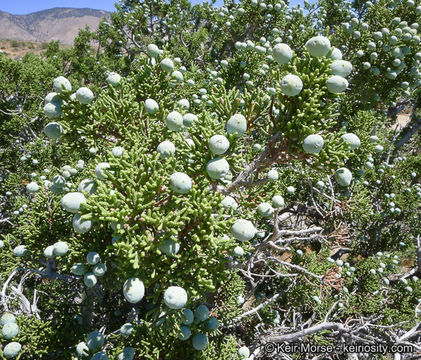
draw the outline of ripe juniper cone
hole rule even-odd
[[[77,263],[72,266],[71,270],[73,274],[80,276],[84,275],[87,271],[87,267],[83,264],[81,263]]]
[[[235,209],[238,208],[238,204],[236,203],[235,199],[230,196],[226,196],[221,202],[221,205],[225,207],[226,208],[231,208]]]
[[[29,183],[26,187],[28,192],[33,193],[38,191],[39,189],[39,187],[37,183],[36,182],[33,182]]]
[[[110,164],[107,162],[102,162],[98,164],[95,169],[95,174],[99,180],[106,180],[107,177],[104,171],[106,169],[110,168]]]
[[[275,208],[277,208],[285,206],[285,202],[283,197],[280,195],[274,195],[272,198],[272,203]]]
[[[160,65],[162,70],[168,73],[169,72],[173,71],[174,67],[174,64],[172,60],[168,58],[164,58],[161,62]]]
[[[296,96],[301,92],[303,88],[303,84],[300,78],[296,75],[289,74],[284,77],[281,82],[281,89],[284,94],[288,96],[292,96],[292,97]]]
[[[331,66],[332,74],[340,76],[344,78],[348,76],[351,73],[352,69],[352,65],[350,62],[343,60],[336,60],[329,66]]]
[[[159,109],[159,106],[157,102],[153,99],[146,99],[145,102],[145,109],[148,114],[152,115],[156,113]]]
[[[120,146],[118,146],[113,148],[112,149],[111,151],[112,153],[115,157],[120,157],[122,156],[124,152],[124,148]]]
[[[4,312],[0,318],[0,326],[3,326],[8,323],[16,323],[16,319],[14,315],[6,312],[5,314]]]
[[[190,177],[186,174],[179,172],[175,172],[177,173],[172,174],[170,178],[170,188],[175,192],[180,194],[184,194],[188,193],[191,189],[192,187],[192,183]]]
[[[203,304],[201,304],[196,308],[194,313],[195,323],[198,323],[203,322],[208,319],[210,313],[208,307]]]
[[[268,172],[267,176],[268,175],[269,180],[274,181],[275,181],[279,179],[279,174],[277,170],[276,169],[272,169]]]
[[[291,194],[295,193],[295,189],[296,190],[293,186],[289,186],[287,187],[287,191],[290,195]]]
[[[306,137],[303,142],[303,148],[305,152],[311,154],[315,154],[319,153],[322,149],[324,142],[323,138],[320,135],[314,134]]]
[[[164,301],[167,306],[171,309],[180,309],[184,307],[186,305],[187,301],[187,294],[185,290],[181,287],[175,286],[170,286],[164,293]]]
[[[93,272],[88,272],[84,274],[84,279],[83,277],[84,283],[88,288],[90,288],[94,287],[97,283],[97,278]]]
[[[60,93],[64,91],[64,90],[71,91],[72,89],[71,82],[70,84],[69,80],[62,76],[58,76],[60,77],[55,78],[53,82],[53,87],[56,93]]]
[[[101,351],[96,353],[92,356],[91,360],[108,360],[108,356],[106,352],[107,351]]]
[[[191,309],[186,309],[183,311],[182,322],[185,325],[191,325],[193,323],[194,319],[194,315]]]
[[[13,254],[18,257],[23,257],[28,254],[28,249],[26,249],[25,245],[17,245],[13,250]]]
[[[217,330],[219,326],[219,322],[216,318],[212,317],[207,321],[206,321],[205,325],[206,329],[212,331]]]
[[[174,131],[181,131],[183,128],[183,119],[182,115],[178,112],[177,111],[173,111],[167,115],[166,122],[168,129]]]
[[[135,351],[134,348],[130,347],[126,347],[122,350],[124,351],[120,353],[117,358],[119,360],[133,360],[135,355]]]
[[[226,130],[228,134],[232,134],[237,133],[239,137],[240,136],[241,136],[246,132],[247,128],[247,121],[245,117],[241,114],[236,114],[229,118],[226,126]]]
[[[357,135],[356,135],[352,133],[347,133],[341,136],[341,137],[344,141],[350,145],[351,150],[354,150],[360,147],[361,143],[361,142]]]
[[[169,157],[173,155],[175,153],[176,149],[174,145],[171,141],[167,140],[165,140],[158,145],[157,150],[163,158]]]
[[[338,94],[344,91],[345,91],[348,86],[348,81],[344,78],[340,76],[336,75],[334,75],[329,78],[326,83],[327,89],[328,87],[329,92],[336,94]]]
[[[6,359],[12,359],[16,357],[20,353],[22,346],[20,343],[16,342],[11,342],[7,344],[6,344],[4,348],[3,349],[3,354]]]
[[[96,330],[89,333],[86,339],[86,343],[88,347],[91,351],[95,351],[101,349],[104,344],[105,339],[104,338],[103,334]]]
[[[121,80],[121,76],[118,73],[114,72],[110,72],[108,75],[106,80],[110,85],[115,87],[118,86]]]
[[[54,254],[57,256],[65,256],[67,253],[69,249],[68,243],[61,241],[54,243]]]
[[[17,324],[12,322],[10,322],[3,325],[2,330],[2,334],[5,339],[9,340],[16,336],[19,332],[19,328]]]
[[[83,195],[88,195],[96,193],[97,185],[94,179],[83,179],[78,186],[78,192],[85,194]]]
[[[217,180],[224,178],[228,173],[230,168],[229,164],[225,158],[221,158],[217,157],[209,161],[206,166],[206,170],[208,174],[212,179]]]
[[[330,51],[332,51],[330,57],[333,60],[342,60],[342,55],[341,51],[337,48],[334,48]]]
[[[60,102],[62,101],[60,97],[58,96],[57,92],[51,92],[49,93],[48,93],[44,100],[45,105],[46,104],[49,103]]]
[[[154,44],[149,44],[147,47],[147,53],[150,57],[155,58],[157,58],[159,55],[159,47]]]
[[[183,80],[183,76],[181,72],[176,70],[177,71],[172,72],[171,76],[173,80],[174,80],[178,83],[181,83]]]
[[[233,256],[235,256],[239,257],[244,255],[244,249],[242,247],[238,246],[234,248],[233,252]]]
[[[245,359],[249,358],[250,354],[250,350],[245,346],[241,347],[238,351],[238,355],[240,356],[240,359]]]
[[[82,104],[89,104],[93,101],[94,95],[92,91],[88,88],[86,87],[82,87],[78,89],[76,93],[76,99]]]
[[[237,240],[242,241],[246,241],[250,240],[256,235],[257,231],[257,230],[252,223],[248,220],[242,219],[240,219],[235,221],[231,228],[231,233]]]
[[[275,45],[273,48],[273,57],[276,62],[281,65],[289,63],[293,56],[293,53],[291,49],[287,44],[282,43]]]
[[[190,113],[187,113],[183,115],[183,125],[186,127],[191,127],[194,123],[198,121],[198,117],[194,114]]]
[[[92,268],[92,272],[93,272],[95,276],[100,277],[104,275],[106,273],[107,269],[106,265],[102,263],[98,263]]]
[[[188,340],[190,338],[192,333],[191,332],[190,328],[186,326],[181,326],[180,329],[180,333],[177,338],[183,341]]]
[[[228,149],[230,145],[230,144],[228,140],[225,136],[221,135],[214,135],[209,139],[209,143],[208,145],[211,152],[215,155],[221,155],[225,153]]]
[[[52,182],[53,185],[59,188],[63,188],[66,184],[66,181],[64,177],[60,175],[55,175]]]
[[[346,168],[341,168],[335,171],[335,178],[339,185],[346,187],[350,185],[352,180],[352,175],[350,171]]]
[[[96,252],[91,252],[87,254],[86,259],[87,263],[91,265],[95,265],[101,261],[100,255]]]
[[[44,249],[43,254],[46,258],[55,258],[56,255],[54,253],[54,245],[49,245],[51,246],[48,246]]]
[[[82,193],[78,192],[73,192],[66,194],[62,199],[61,203],[64,209],[69,212],[74,213],[75,213],[80,210],[81,205],[82,203],[86,203],[86,199],[84,195]]]
[[[190,102],[186,99],[185,98],[180,100],[177,103],[178,106],[183,109],[188,110],[190,109]]]
[[[137,278],[132,277],[132,278],[127,279],[123,286],[123,292],[124,296],[128,302],[133,303],[137,303],[143,299],[145,292],[145,290],[143,282]]]
[[[120,329],[121,333],[125,336],[129,336],[133,333],[134,329],[134,327],[133,325],[129,323],[124,323]]]
[[[192,344],[195,349],[199,351],[203,350],[208,344],[208,340],[207,335],[200,333],[194,336],[192,340]]]
[[[50,122],[45,126],[44,131],[45,135],[52,139],[57,139],[62,135],[63,131],[62,125],[56,122]]]
[[[331,45],[329,39],[323,36],[317,36],[308,40],[305,45],[307,49],[311,56],[317,57],[321,57],[326,56],[331,48]]]
[[[47,103],[44,107],[44,113],[47,117],[51,119],[55,119],[60,118],[62,114],[61,103]]]
[[[260,215],[266,218],[269,218],[273,216],[274,210],[272,206],[268,203],[265,202],[258,205],[257,210],[259,214]]]

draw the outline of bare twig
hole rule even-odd
[[[327,178],[331,192],[331,201],[330,210],[334,209],[333,208],[333,206],[335,202],[335,196],[333,186],[329,176],[327,176]]]
[[[308,180],[308,182],[310,189],[310,196],[313,204],[316,210],[323,219],[326,215],[327,214],[324,214],[315,201],[314,197],[313,186],[310,180]]]
[[[417,265],[418,273],[420,273],[421,275],[421,237],[419,234],[417,237]]]
[[[9,277],[4,284],[1,293],[1,301],[5,311],[6,311],[10,310],[8,308],[6,296],[6,290],[9,284],[12,279],[16,274],[18,271],[18,269],[15,269],[9,276]]]
[[[311,272],[300,266],[286,262],[280,260],[274,257],[270,257],[269,259],[274,261],[282,265],[286,266],[303,273],[315,278],[317,278],[321,283],[322,279],[322,276],[318,275],[315,274]]]
[[[271,165],[274,161],[273,156],[271,156],[272,151],[274,150],[275,144],[279,142],[281,138],[281,134],[282,133],[278,132],[270,138],[265,149],[261,152],[259,156],[248,165],[245,170],[238,175],[238,176],[224,191],[225,195],[228,195],[235,190],[241,186],[245,186],[248,182],[246,181],[253,172],[260,168],[267,167]]]
[[[328,322],[324,322],[314,326],[292,333],[288,334],[276,335],[276,334],[268,336],[265,340],[269,342],[279,343],[286,342],[293,342],[305,336],[307,336],[323,330],[333,330],[343,332],[347,332],[347,329],[340,323]]]
[[[391,141],[390,142],[386,158],[386,160],[385,160],[387,164],[389,163],[391,152],[393,146],[396,140],[399,135],[399,132],[397,130],[399,126],[399,124],[397,124],[394,130],[394,133]]]
[[[82,277],[71,275],[61,274],[50,272],[44,272],[39,270],[20,267],[15,270],[20,271],[26,271],[31,272],[48,279],[54,280],[73,281],[78,280]]]
[[[21,290],[12,285],[11,288],[21,299],[21,308],[24,314],[29,314],[31,313],[31,305],[29,301],[26,297]]]
[[[280,230],[278,233],[278,240],[275,241],[275,244],[283,244],[291,242],[298,239],[300,240],[303,239],[311,239],[306,237],[304,238],[300,238],[300,236],[304,236],[318,232],[324,230],[320,227],[313,227],[311,228],[300,230]],[[282,236],[296,236],[292,238],[283,239],[280,239]],[[318,234],[316,237],[320,237]]]

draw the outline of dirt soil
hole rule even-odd
[[[47,47],[47,43],[31,41],[10,40],[6,39],[0,39],[0,50],[9,58],[15,59],[19,57],[23,57],[27,53],[31,52],[40,57],[41,52],[45,51]],[[71,46],[60,44],[60,47],[67,48]]]
[[[395,124],[393,124],[392,128],[395,128],[397,124],[398,125],[402,128],[403,128],[410,122],[410,118],[411,112],[412,111],[411,107],[406,107],[402,112],[397,115],[397,120]]]
[[[14,59],[18,57],[23,57],[27,52],[32,52],[39,56],[41,52],[45,49],[46,45],[43,45],[43,43],[34,42],[30,41],[22,41],[14,40],[0,39],[0,50],[8,57]]]

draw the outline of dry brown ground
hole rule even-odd
[[[27,53],[31,52],[40,57],[41,52],[47,48],[47,43],[38,42],[30,41],[10,40],[6,39],[0,39],[0,50],[4,52],[7,57],[14,59],[18,57],[23,57]],[[59,45],[64,48],[68,48],[70,46],[64,45]]]
[[[402,128],[406,126],[410,121],[411,110],[413,110],[409,107],[405,109],[402,112],[397,115],[397,120],[393,127],[394,128],[398,125]]]
[[[0,50],[2,50],[6,56],[10,58],[23,57],[27,52],[32,52],[39,56],[40,54],[47,46],[42,43],[27,41],[10,40],[0,39]]]

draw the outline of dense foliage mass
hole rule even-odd
[[[53,41],[39,59],[32,54],[13,60],[0,53],[0,199],[1,203],[0,242],[1,359],[81,359],[104,360],[163,359],[261,359],[266,358],[307,359],[310,354],[284,351],[278,345],[304,343],[334,347],[330,354],[311,354],[312,359],[362,358],[411,359],[421,350],[421,185],[420,89],[421,79],[420,0],[366,1],[324,0],[291,8],[286,0],[225,2],[221,8],[205,2],[192,6],[188,1],[128,0],[120,2],[109,20],[103,19],[97,31],[81,30],[72,48],[63,50]],[[374,355],[362,350],[345,356],[335,345],[389,345],[388,351]],[[408,123],[401,125],[396,116],[404,109],[411,109]]]

